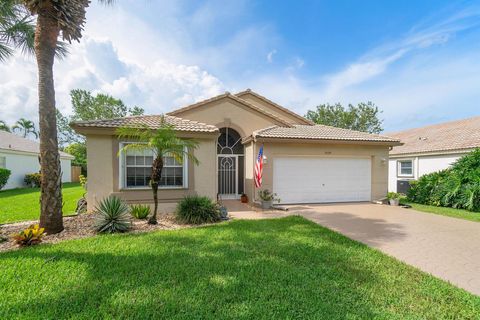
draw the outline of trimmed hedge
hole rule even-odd
[[[9,169],[1,168],[0,169],[0,190],[5,186],[8,181],[9,178],[11,174],[11,171]]]
[[[41,174],[39,173],[32,173],[30,174],[26,174],[24,179],[24,183],[29,187],[40,187],[41,183]]]
[[[480,149],[477,149],[459,159],[453,164],[451,168],[422,176],[418,180],[411,183],[411,187],[407,195],[409,200],[416,203],[437,206],[449,207],[461,209],[465,209],[471,211],[480,212]]]

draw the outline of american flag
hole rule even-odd
[[[262,184],[263,166],[263,146],[261,146],[256,162],[255,167],[255,184],[256,188],[260,188]]]

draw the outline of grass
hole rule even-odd
[[[14,222],[39,219],[40,213],[40,205],[39,201],[40,197],[40,188],[18,188],[20,189],[15,189],[0,191],[0,224]],[[85,191],[80,185],[79,183],[65,183],[62,188],[63,200],[64,204],[63,211],[64,215],[68,215],[75,212],[77,202],[82,196]]]
[[[401,203],[410,205],[415,210],[430,213],[447,216],[461,219],[473,221],[480,222],[480,213],[465,210],[446,207],[441,207],[419,204],[407,201],[402,199]]]
[[[0,254],[2,273],[0,280],[0,319],[46,318],[51,319],[257,319],[426,319],[478,319],[480,310],[480,297],[475,296],[368,247],[299,217],[256,221],[234,221],[207,227],[137,234],[108,235],[64,242],[56,245],[46,245]]]

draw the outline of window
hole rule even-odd
[[[124,168],[124,174],[122,179],[124,188],[149,188],[150,186],[151,175],[152,169],[151,168],[154,157],[154,152],[150,150],[135,151],[130,150],[125,153],[123,158]],[[164,166],[162,172],[162,177],[159,186],[161,188],[179,188],[186,187],[185,179],[186,175],[186,159],[181,163],[177,161],[174,157],[166,156],[164,159]]]
[[[0,156],[0,168],[6,168],[6,157],[4,156]]]
[[[397,175],[400,176],[409,177],[413,177],[413,161],[411,160],[401,160],[397,162],[398,168],[398,170]]]

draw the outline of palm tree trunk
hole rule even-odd
[[[161,178],[161,174],[163,169],[163,160],[162,156],[157,156],[153,162],[152,164],[151,185],[153,193],[154,203],[154,210],[153,215],[149,218],[148,223],[151,224],[157,224],[158,200],[158,186],[160,182]]]
[[[46,1],[39,7],[35,36],[35,41],[34,45],[38,68],[39,119],[40,137],[41,193],[41,205],[40,226],[44,228],[47,234],[57,233],[63,230],[62,209],[61,176],[61,170],[57,139],[55,97],[53,74],[53,67],[56,47],[59,30],[51,1]]]

